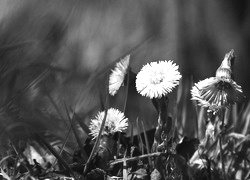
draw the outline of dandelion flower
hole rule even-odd
[[[231,62],[230,62],[233,57],[232,51],[230,51],[225,57],[221,65],[217,70],[216,73],[216,77],[211,77],[194,84],[193,88],[191,89],[191,93],[192,97],[191,100],[197,100],[199,105],[203,107],[210,108],[207,110],[216,112],[222,108],[225,108],[232,104],[236,103],[240,101],[244,98],[243,92],[241,86],[237,85],[237,83],[231,79],[232,74],[231,73]]]
[[[128,125],[128,120],[129,119],[125,118],[124,113],[115,108],[111,108],[107,110],[107,115],[105,123],[103,133],[101,134],[107,134],[105,135],[113,134],[116,132],[121,132],[127,129]],[[102,111],[97,114],[95,118],[91,120],[89,128],[91,132],[90,135],[92,135],[94,140],[98,135],[101,127],[101,125],[105,115],[105,111]]]
[[[180,73],[178,70],[178,66],[172,61],[161,61],[157,62],[152,62],[145,65],[143,67],[141,70],[137,75],[136,80],[136,88],[139,93],[143,96],[149,97],[150,99],[157,98],[161,98],[161,97],[166,95],[172,91],[179,83],[179,81],[181,77]]]
[[[112,70],[112,72],[109,77],[109,94],[113,96],[114,96],[122,85],[126,75],[129,64],[130,59],[130,55],[127,55],[126,57],[117,63],[116,62],[116,66],[114,70]]]

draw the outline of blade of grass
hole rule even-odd
[[[179,82],[179,84],[177,88],[177,100],[176,101],[178,105],[180,104],[183,93],[183,82],[182,78]]]
[[[21,92],[24,92],[31,87],[36,85],[40,83],[45,77],[49,75],[50,71],[51,72],[49,68],[46,69],[41,73],[30,83],[25,87],[23,88]]]
[[[129,71],[130,67],[130,64],[128,64],[129,69],[128,67],[127,71],[127,75],[126,86],[125,96],[124,103],[123,111],[125,114],[127,104],[128,96],[129,87],[129,83],[130,69]],[[128,56],[130,56],[129,54]],[[130,59],[130,57],[128,58]],[[128,61],[130,62],[130,60]]]
[[[102,112],[105,108],[105,103],[102,97],[101,89],[99,89],[99,95],[100,105]]]
[[[81,121],[81,118],[76,114],[78,113],[74,113],[74,118],[75,116],[74,120],[75,119],[86,134],[89,134],[90,132],[90,131],[88,127],[85,123]],[[85,114],[88,114],[94,110],[90,111],[87,113]],[[82,116],[85,117],[86,117],[86,115]],[[94,107],[93,109],[95,109]]]
[[[101,137],[105,124],[107,116],[108,109],[109,105],[109,86],[108,82],[109,78],[108,79],[109,75],[108,73],[106,76],[106,83],[105,100],[105,109],[104,113],[105,113],[100,129],[99,133],[96,139],[96,141],[89,157],[84,168],[83,176],[84,174],[85,176],[89,168],[90,163],[98,147]]]
[[[187,107],[186,98],[185,97],[183,101],[182,105],[183,103],[181,115],[182,116],[181,121],[181,125],[182,133],[186,134],[185,131],[186,129],[184,128],[188,126],[186,126],[187,120]]]
[[[73,121],[71,120],[69,129],[64,141],[59,153],[60,157],[65,147],[67,142],[72,129],[72,125]],[[52,166],[53,168],[56,164],[57,160],[56,158]]]
[[[41,73],[32,81],[26,86],[22,89],[13,95],[9,101],[6,101],[4,105],[2,106],[8,106],[8,104],[9,104],[16,99],[25,92],[26,92],[26,90],[33,86],[37,85],[50,73],[50,69],[46,69]]]
[[[237,124],[238,118],[238,106],[239,105],[235,104],[233,105],[232,106],[232,113],[231,111],[232,115],[232,119],[234,127],[234,130]]]
[[[199,128],[198,113],[198,109],[197,102],[196,101],[192,101],[194,109],[195,109],[195,114],[194,112],[195,116],[195,126],[196,124],[195,132],[195,136],[193,137],[199,138]],[[194,83],[193,76],[191,76],[190,85],[191,89],[194,85]]]
[[[146,145],[147,153],[148,155],[150,152],[150,148],[148,139],[145,128],[143,121],[141,121],[143,132]],[[149,168],[149,169],[151,173],[153,169],[153,165],[151,160],[149,156],[148,158]]]
[[[147,153],[150,153],[150,148],[148,139],[147,135],[143,121],[141,121],[142,129],[143,129],[143,133],[146,145]]]
[[[75,118],[73,119],[77,120],[78,123],[86,134],[89,134],[90,132],[90,131],[87,125],[80,120],[82,119],[86,119],[84,118],[93,113],[97,108],[97,106],[94,106],[94,107],[82,115],[81,118],[80,118],[76,112],[75,106],[74,108],[70,108],[71,111],[74,112],[74,116]]]
[[[53,99],[47,91],[46,94],[51,103],[60,117],[63,121],[66,127],[69,128],[68,124],[67,124],[66,120],[62,114],[59,108]]]
[[[250,120],[250,113],[249,113],[246,118],[245,121],[244,127],[241,132],[242,134],[246,135],[247,134],[249,130]]]
[[[17,43],[13,44],[10,44],[3,46],[0,47],[0,51],[4,51],[11,50],[16,48],[20,48],[20,46],[26,45],[30,45],[36,42],[34,41],[24,41],[22,42]]]
[[[13,157],[13,155],[10,155],[3,157],[0,162],[0,165],[6,160],[11,157]]]
[[[139,131],[140,127],[139,129],[140,125],[139,127],[139,120],[138,116],[136,120],[137,130],[138,134],[137,135],[139,142],[139,147],[141,147],[141,150],[142,154],[146,154],[144,152],[144,146],[141,135]]]
[[[199,112],[199,114],[197,118],[198,126],[198,139],[203,139],[205,135],[205,129],[202,127],[205,127],[203,118],[204,112],[205,111],[204,108],[201,108]]]
[[[131,121],[131,126],[130,139],[130,144],[133,145],[134,141],[134,136],[133,127],[133,123]]]
[[[242,113],[240,114],[242,114],[239,119],[240,120],[241,120],[240,124],[238,121],[237,125],[237,129],[239,129],[239,130],[242,134],[246,135],[248,131],[250,122],[250,100],[247,105],[247,107],[243,108],[245,109],[241,111]]]
[[[224,180],[228,180],[227,179],[225,168],[225,166],[224,162],[225,164],[224,160],[222,146],[222,138],[220,135],[219,139],[219,143],[220,153],[220,157],[222,165],[222,169],[223,175]]]
[[[178,110],[180,105],[180,101],[182,96],[182,90],[183,92],[182,87],[182,81],[181,79],[178,88],[177,86],[176,100],[174,106],[174,111],[173,109],[174,113],[173,116],[172,131],[172,137],[175,137],[175,132],[178,127],[178,120],[177,122],[178,116]]]
[[[75,119],[74,117],[75,113],[73,113],[73,117],[71,118],[67,107],[64,101],[63,100],[64,105],[68,120],[71,122],[71,127],[77,142],[80,148],[81,152],[83,156],[84,161],[86,162],[88,158],[86,153],[84,149],[84,145],[82,143],[81,139],[78,134],[77,131],[77,130],[74,124],[74,119]]]
[[[42,136],[38,134],[35,134],[35,135],[40,142],[45,145],[50,152],[55,156],[60,164],[74,177],[74,173],[70,167],[67,163],[57,152]]]
[[[62,154],[63,150],[64,149],[67,142],[69,138],[70,132],[71,134],[73,120],[71,120],[69,129],[64,141],[60,151],[59,154],[60,156]]]

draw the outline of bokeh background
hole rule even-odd
[[[180,112],[185,112],[191,126],[194,122],[193,108],[189,93],[191,82],[195,82],[215,75],[216,70],[227,52],[234,48],[237,59],[233,67],[235,79],[242,87],[248,101],[250,90],[249,72],[250,40],[250,2],[246,0],[237,1],[233,0],[199,0],[161,0],[157,1],[147,0],[94,0],[90,1],[86,0],[55,0],[51,1],[25,0],[0,0],[0,80],[0,100],[2,109],[1,128],[15,132],[15,136],[26,136],[23,130],[30,126],[36,131],[48,130],[59,136],[64,135],[62,119],[67,117],[65,109],[65,103],[70,111],[75,111],[87,126],[90,119],[101,109],[101,105],[105,97],[105,80],[107,73],[102,70],[108,67],[111,63],[127,54],[131,54],[131,70],[137,73],[146,62],[161,60],[172,60],[179,65],[182,76],[182,92]],[[146,129],[152,129],[156,123],[156,111],[149,100],[137,94],[134,88],[130,87],[126,113],[132,123],[138,117],[145,122]],[[124,87],[116,97],[111,97],[110,105],[122,109],[124,102]],[[171,101],[169,113],[173,116],[177,114],[175,110],[176,104],[177,88],[170,96]],[[192,136],[195,131],[191,129],[187,135]],[[89,79],[95,81],[88,84]],[[84,138],[87,134],[82,132]]]

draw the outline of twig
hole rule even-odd
[[[141,160],[140,159],[151,157],[154,157],[162,155],[166,155],[169,153],[157,152],[156,153],[146,154],[139,156],[137,156],[129,158],[126,159],[127,163],[129,161]],[[122,163],[124,162],[124,158],[120,159],[118,159],[114,161],[112,161],[111,160],[110,165],[113,165],[117,164]]]

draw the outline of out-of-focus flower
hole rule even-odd
[[[143,67],[139,73],[137,74],[136,81],[136,88],[139,93],[143,96],[149,97],[150,99],[157,98],[161,98],[161,97],[166,95],[172,91],[174,87],[176,87],[179,83],[179,81],[181,77],[180,73],[178,70],[178,66],[172,61],[161,61],[157,62],[152,62],[145,65]]]
[[[150,175],[150,179],[153,180],[158,180],[162,179],[161,173],[156,169],[154,169]]]
[[[128,66],[129,68],[130,55],[128,55],[120,61],[116,63],[116,65],[114,69],[111,73],[109,77],[109,94],[113,96],[114,96],[122,85],[125,78],[125,76],[127,72]]]
[[[190,167],[197,169],[195,170],[200,170],[204,168],[207,168],[208,167],[208,163],[206,159],[199,159],[201,158],[197,159],[189,165],[192,166]]]
[[[95,168],[97,169],[93,169],[86,175],[86,179],[91,179],[89,180],[93,179],[97,179],[102,180],[106,179],[105,176],[106,176],[106,172],[103,170],[99,168]]]
[[[236,82],[231,79],[232,74],[231,69],[231,59],[234,58],[233,53],[233,51],[229,51],[231,52],[227,53],[221,65],[217,70],[216,73],[216,77],[211,77],[194,84],[193,88],[191,90],[192,100],[196,100],[198,101],[198,105],[208,108],[209,111],[213,111],[215,112],[232,104],[236,103],[240,101],[244,98],[243,92],[241,86],[237,85]]]
[[[128,180],[132,179],[136,179],[141,180],[148,179],[148,174],[146,169],[142,168],[139,169],[132,173],[129,173],[129,175],[127,177]]]
[[[108,108],[104,129],[102,134],[107,134],[105,135],[113,134],[116,132],[121,132],[127,129],[128,125],[128,120],[129,119],[125,118],[124,113],[118,110],[119,109],[110,108],[109,110]],[[103,112],[99,112],[96,116],[94,120],[93,118],[90,123],[89,128],[91,132],[90,135],[92,135],[94,140],[98,135],[101,127],[101,125],[105,115],[105,111],[101,111]]]

